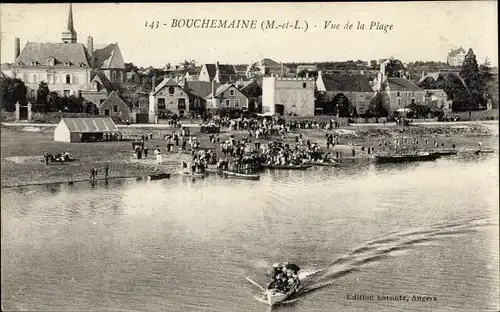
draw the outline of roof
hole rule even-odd
[[[219,75],[236,75],[236,71],[233,65],[225,64],[219,64],[218,67],[219,71]]]
[[[422,89],[412,82],[407,79],[403,78],[387,78],[388,86],[389,84],[390,91],[423,91],[423,89]]]
[[[164,87],[172,86],[182,88],[176,81],[171,78],[166,78],[162,80],[162,81],[159,85],[155,87],[155,90],[151,93],[154,95]]]
[[[240,80],[241,77],[242,79],[242,76],[237,74],[220,74],[219,77],[219,82],[223,84],[229,83],[233,82],[234,83]]]
[[[213,79],[215,77],[216,73],[216,64],[204,64],[204,65],[206,68],[208,72],[210,78]]]
[[[211,82],[201,81],[186,81],[184,88],[187,92],[197,97],[203,98],[204,99],[205,98],[212,93],[212,84]],[[217,88],[221,86],[221,84],[217,83],[215,83],[215,87]]]
[[[277,67],[281,67],[281,64],[273,60],[268,58],[265,58],[253,64],[256,66],[260,66]]]
[[[373,92],[373,89],[368,80],[364,75],[358,74],[336,74],[322,74],[321,78],[322,78],[324,84],[327,91],[333,91],[356,92]]]
[[[104,89],[109,92],[110,91],[113,89],[112,84],[104,73],[99,71],[97,71],[93,73],[91,77],[91,82],[96,81],[101,84]]]
[[[93,52],[94,63],[94,67],[101,68],[112,68],[125,69],[124,61],[117,43],[115,44],[95,45],[95,49]]]
[[[104,117],[102,118],[62,118],[61,123],[64,123],[66,125],[70,132],[74,133],[105,132],[118,132],[116,125],[110,117]]]
[[[298,72],[302,70],[317,70],[317,66],[315,65],[298,65],[296,69],[297,73]]]
[[[38,66],[46,66],[46,60],[50,58],[54,58],[54,68],[66,68],[65,62],[70,62],[69,67],[80,67],[81,64],[86,67],[90,67],[87,59],[86,50],[83,44],[79,43],[50,43],[28,42],[25,46],[20,54],[16,59],[15,66],[20,66],[16,63],[22,62],[24,66],[30,66],[32,62],[36,61]]]
[[[9,70],[11,69],[11,65],[13,64],[7,63],[2,63],[1,66],[1,70]]]
[[[429,73],[423,77],[418,81],[417,85],[423,89],[429,90],[430,89],[443,89],[451,99],[455,99],[455,93],[460,92],[464,92],[468,94],[469,90],[464,80],[460,76],[457,72],[435,72],[433,73]]]
[[[216,89],[215,96],[218,96],[230,87],[233,86],[237,89],[239,89],[233,84],[225,84],[221,85]],[[212,92],[211,92],[204,98],[212,97]]]
[[[246,88],[254,83],[256,84],[258,83],[254,80],[252,79],[250,80],[238,81],[236,84],[239,89],[242,90]]]
[[[117,91],[112,91],[104,101],[97,106],[100,107],[106,105],[117,105],[121,104],[126,106],[128,107],[126,103],[122,100]]]
[[[241,64],[242,65],[238,64],[239,65],[234,65],[234,69],[235,67],[236,72],[244,72],[246,73],[248,66],[249,65]]]

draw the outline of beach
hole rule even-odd
[[[123,135],[123,141],[88,143],[74,143],[54,142],[53,137],[53,127],[32,124],[19,126],[2,126],[1,131],[2,148],[1,153],[2,176],[1,181],[2,187],[51,183],[65,183],[69,181],[88,181],[92,166],[98,170],[97,178],[104,178],[104,168],[109,165],[109,178],[135,178],[148,176],[157,168],[163,172],[178,173],[182,160],[189,161],[191,157],[189,151],[179,152],[180,146],[174,146],[174,152],[167,152],[164,136],[172,133],[175,129],[152,127],[147,125],[119,128]],[[308,140],[318,143],[322,150],[326,150],[325,134],[332,133],[338,140],[338,144],[329,150],[335,158],[338,151],[341,160],[368,160],[367,147],[373,147],[376,151],[382,149],[391,150],[393,140],[403,138],[411,140],[420,138],[419,147],[423,149],[432,149],[435,142],[442,148],[450,149],[454,143],[459,151],[470,152],[477,148],[477,137],[484,136],[486,141],[493,135],[498,135],[498,122],[479,122],[464,123],[441,123],[419,124],[405,128],[405,132],[401,134],[401,128],[393,125],[360,125],[331,130],[309,129],[300,129],[286,135],[285,142],[293,146],[298,132],[302,133],[304,142]],[[132,148],[132,141],[152,132],[154,139],[144,142],[149,151],[148,157],[138,160]],[[215,149],[220,158],[220,144],[209,142],[209,134],[201,134],[198,127],[191,127],[190,131],[200,142],[200,147]],[[43,156],[46,151],[53,154],[67,152],[75,158],[74,162],[45,164]],[[222,129],[220,135],[221,142],[227,140],[231,134],[238,140],[248,135],[247,131],[228,130]],[[162,153],[162,164],[157,166],[153,150],[158,147]],[[423,145],[426,138],[429,145]],[[260,139],[262,144],[268,140]],[[282,136],[273,136],[278,140]],[[487,143],[483,147],[487,149]]]

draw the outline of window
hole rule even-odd
[[[170,96],[174,95],[175,89],[173,86],[170,86],[168,90],[170,95],[172,95]]]
[[[68,61],[67,60],[64,64],[66,65],[64,66],[69,66],[72,64]]]
[[[114,72],[112,74],[112,81],[115,82],[117,81],[117,74],[118,73]]]
[[[400,92],[397,92],[397,96],[399,97],[400,96]]]
[[[401,99],[399,98],[398,97],[397,102],[398,106],[401,106]]]
[[[37,64],[37,62],[36,61],[32,61],[31,64],[32,66],[36,66]]]
[[[165,99],[163,98],[159,98],[158,101],[158,109],[164,109],[166,108],[165,103]]]
[[[232,96],[236,95],[235,94],[235,90],[234,89],[230,89],[229,91],[229,95]]]
[[[230,106],[230,101],[231,100],[227,99],[225,101],[225,106],[228,107]]]
[[[37,82],[37,74],[33,74],[32,77],[32,82],[35,83]]]
[[[104,111],[104,115],[110,115],[110,113],[109,109],[105,109]]]
[[[412,98],[411,100],[411,104],[415,104],[415,98]]]
[[[115,105],[113,107],[113,112],[118,112],[118,107],[119,106]]]
[[[92,81],[91,87],[92,91],[98,91],[98,85],[96,81],[94,81],[93,83]]]
[[[185,109],[186,107],[185,99],[183,98],[179,98],[178,101],[178,109]]]
[[[234,105],[235,107],[239,107],[240,105],[240,100],[239,99],[235,99],[234,101]]]
[[[50,73],[48,73],[47,76],[47,82],[50,84],[54,83],[54,74]]]
[[[304,88],[306,88],[306,83],[303,83],[302,86]]]
[[[50,58],[49,57],[46,61],[46,65],[49,66],[54,66],[54,59]]]
[[[65,90],[64,89],[63,94],[65,97],[69,97],[70,95],[70,90]]]
[[[71,76],[70,75],[66,75],[66,84],[71,84]]]

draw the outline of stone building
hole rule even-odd
[[[272,76],[272,77],[263,77],[262,96],[262,105],[263,113],[269,113],[283,115],[312,116],[314,115],[315,107],[315,79],[311,78],[283,78]]]
[[[461,46],[459,49],[454,50],[452,49],[448,54],[447,58],[447,62],[448,66],[454,66],[452,67],[461,66],[463,63],[465,58],[466,52]]]
[[[101,45],[93,45],[93,38],[89,36],[86,45],[77,42],[77,34],[74,28],[72,7],[70,3],[68,20],[66,29],[62,32],[61,43],[28,42],[21,51],[19,38],[15,38],[15,60],[11,67],[15,73],[16,77],[24,81],[28,89],[28,97],[36,97],[36,91],[41,81],[45,81],[48,85],[50,91],[55,91],[62,95],[84,96],[83,91],[91,91],[91,83],[97,72],[102,73],[110,82],[111,88],[116,89],[126,80],[124,61],[117,43]]]

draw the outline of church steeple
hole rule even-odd
[[[75,30],[74,29],[73,19],[72,4],[70,4],[69,13],[68,17],[67,28],[62,34],[62,41],[65,43],[77,43],[77,34]]]

